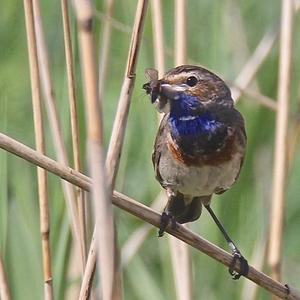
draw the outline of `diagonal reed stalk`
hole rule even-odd
[[[273,26],[267,31],[263,37],[253,53],[244,66],[235,80],[235,84],[240,88],[232,91],[232,95],[236,102],[240,98],[242,94],[242,90],[248,86],[251,82],[255,76],[260,67],[268,56],[272,49],[275,42],[277,38],[278,34],[277,26]]]
[[[68,4],[67,0],[61,0],[61,7],[63,23],[64,42],[65,48],[66,65],[68,86],[69,102],[70,116],[71,124],[72,142],[73,158],[74,170],[81,172],[80,151],[80,144],[78,124],[77,104],[76,93],[75,78],[74,74],[73,53],[72,49],[71,36]],[[85,208],[84,193],[82,189],[76,188],[76,193],[78,214],[81,237],[81,251],[83,267],[83,271],[84,271],[86,259],[86,223]]]
[[[122,266],[124,267],[128,265],[131,260],[136,254],[141,247],[150,231],[153,228],[149,224],[145,223],[147,224],[143,224],[134,231],[133,231],[128,239],[127,239],[122,248],[121,258]],[[152,203],[151,208],[156,211],[161,211],[166,202],[166,198],[165,193],[164,191],[161,191]]]
[[[234,82],[232,82],[225,80],[225,81],[230,83],[232,91],[233,98],[237,101],[241,98],[242,94],[244,94],[252,98],[262,105],[272,110],[276,110],[275,104],[273,99],[263,95],[253,89],[248,87],[271,51],[276,41],[278,34],[278,26],[273,24],[266,32],[260,42],[257,46],[252,56],[248,60]],[[130,34],[131,30],[130,26],[119,21],[114,18],[110,17],[99,11],[95,11],[95,16],[103,22],[107,20],[111,22],[112,27],[121,32],[126,34]],[[169,48],[165,46],[164,51],[168,56],[173,56],[173,51]],[[201,65],[196,61],[188,57],[187,61],[192,64]],[[296,13],[300,8],[300,0],[294,6]],[[149,43],[149,39],[148,41],[144,36],[144,40]]]
[[[153,0],[151,3],[151,14],[153,30],[153,43],[154,51],[155,67],[158,71],[159,77],[161,77],[164,73],[165,66],[164,57],[164,45],[163,28],[162,21],[161,2],[158,0]],[[143,224],[132,233],[125,243],[122,248],[121,259],[123,267],[127,265],[137,252],[142,245],[150,231],[151,227],[147,224]],[[161,210],[163,206],[166,201],[165,193],[161,191],[152,203],[151,207],[156,210]],[[160,121],[160,116],[158,113],[158,121]]]
[[[259,69],[268,56],[272,49],[278,37],[279,33],[279,27],[277,23],[267,30],[260,42],[257,46],[252,55],[248,60],[239,74],[236,79],[233,85],[236,85],[236,90],[232,90],[233,100],[238,101],[242,95],[244,91],[248,93],[250,97],[256,98],[255,96],[250,89],[246,89],[249,85],[257,73]],[[297,3],[295,2],[291,9],[296,13],[300,8],[300,1]],[[265,101],[262,101],[261,104],[266,105]],[[260,97],[256,99],[259,100]]]
[[[0,299],[5,300],[10,300],[11,298],[10,291],[7,278],[5,271],[3,262],[2,257],[0,252]]]
[[[31,85],[32,99],[34,123],[35,137],[36,148],[39,153],[44,154],[45,150],[42,115],[42,109],[40,95],[40,85],[36,38],[35,33],[34,21],[33,4],[31,0],[24,0],[24,7],[28,50]],[[49,233],[50,232],[49,219],[48,200],[47,181],[47,175],[46,170],[38,167],[37,170],[38,190],[40,213],[40,226],[42,250],[43,264],[44,288],[44,299],[53,299],[52,275],[51,266],[51,259]]]
[[[271,268],[271,277],[279,281],[281,277],[282,240],[283,238],[283,228],[285,208],[285,199],[287,164],[287,141],[288,127],[289,109],[290,87],[291,72],[292,50],[293,8],[293,0],[282,0],[280,43],[278,92],[278,111],[276,117],[275,153],[274,154],[273,187],[272,203],[270,219],[270,227],[269,246],[268,261]]]
[[[36,34],[37,44],[37,52],[40,70],[40,77],[42,85],[45,103],[51,131],[54,143],[55,150],[57,155],[58,161],[65,165],[68,165],[68,159],[65,146],[62,135],[62,132],[57,111],[55,94],[52,80],[51,79],[49,63],[49,58],[44,33],[39,0],[33,0],[34,16]],[[69,214],[72,232],[75,240],[75,244],[78,248],[81,255],[81,264],[83,270],[85,260],[84,243],[83,234],[80,229],[79,224],[78,213],[76,205],[73,186],[67,183],[62,181],[62,186],[66,201]]]
[[[247,79],[248,83],[244,83],[243,86],[240,86],[234,82],[230,82],[232,89],[236,89],[233,92],[234,98],[237,94],[239,100],[242,94],[246,94],[248,96],[252,98],[262,105],[267,107],[275,111],[274,103],[269,103],[268,104],[269,100],[274,101],[256,91],[254,91],[247,86],[252,82]],[[129,26],[111,17],[109,17],[101,12],[97,11],[95,13],[96,17],[100,19],[103,23],[106,20],[110,20],[113,27],[123,33],[130,34],[131,30]],[[170,48],[164,48],[164,52],[170,56],[174,56]],[[198,65],[202,65],[188,57],[187,61],[192,64]],[[260,62],[258,68],[262,65]],[[144,40],[149,42],[145,37]],[[264,61],[267,56],[262,60]],[[297,6],[296,9],[300,9]],[[255,72],[254,77],[258,69]],[[264,35],[263,39],[266,37]],[[251,63],[246,63],[247,65]],[[266,34],[268,34],[268,30]]]
[[[107,182],[110,196],[114,188],[116,175],[118,170],[120,158],[125,132],[131,97],[135,80],[135,72],[138,54],[141,42],[143,27],[147,9],[148,0],[139,0],[137,7],[134,25],[128,57],[127,65],[124,79],[121,91],[116,115],[109,145],[106,161]],[[80,299],[86,299],[89,294],[93,275],[96,263],[95,256],[95,237],[97,232],[95,229],[90,247],[87,263],[87,265],[81,287],[80,295]]]
[[[79,38],[83,79],[84,85],[87,120],[88,151],[89,159],[89,169],[92,179],[92,197],[95,214],[95,228],[97,233],[95,237],[97,252],[97,257],[99,264],[98,268],[100,281],[102,300],[108,300],[112,298],[114,288],[114,271],[115,259],[114,242],[115,242],[112,204],[109,194],[109,185],[105,175],[104,164],[103,137],[102,118],[102,104],[98,95],[98,81],[95,57],[95,52],[93,34],[93,10],[91,1],[79,0],[74,1],[79,31]]]
[[[109,185],[113,190],[120,160],[120,156],[122,149],[127,121],[131,98],[135,81],[135,73],[139,51],[141,43],[144,23],[146,15],[148,3],[148,0],[139,0],[137,6],[133,30],[132,34],[125,75],[120,95],[116,116],[114,122],[110,141],[107,155],[106,164]]]
[[[63,165],[48,157],[1,133],[0,134],[0,148],[24,159],[31,163],[47,170],[67,181],[87,191],[92,191],[92,179],[70,168]],[[230,254],[202,238],[182,225],[178,225],[177,230],[167,227],[166,231],[188,244],[228,267],[231,263],[233,258]],[[251,267],[246,277],[274,295],[287,300],[300,300],[300,292],[290,286],[288,287],[271,278],[265,274]],[[114,191],[112,200],[113,204],[144,221],[153,225],[159,228],[160,222],[160,215],[148,207],[118,192]],[[234,269],[239,272],[240,269],[238,264]]]
[[[264,95],[253,89],[252,89],[245,87],[241,87],[234,83],[227,81],[235,93],[238,91],[240,92],[239,98],[234,98],[238,100],[239,100],[242,95],[244,95],[250,97],[250,98],[255,100],[261,105],[275,112],[277,111],[277,102],[269,97]],[[251,82],[247,83],[250,84],[250,83]]]

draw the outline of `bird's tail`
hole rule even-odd
[[[206,196],[194,197],[191,199],[180,193],[178,193],[174,196],[170,197],[166,206],[165,211],[169,214],[173,216],[177,222],[181,224],[191,222],[196,220],[200,217],[202,210],[202,204],[206,204],[209,203],[211,196]]]

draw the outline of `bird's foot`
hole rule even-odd
[[[229,272],[231,275],[233,280],[238,280],[241,276],[245,276],[248,274],[249,270],[249,266],[247,260],[243,257],[238,249],[234,249],[232,255],[233,253],[233,259],[231,263],[229,268]],[[237,261],[241,262],[240,263],[240,272],[235,271],[234,268],[236,264]]]
[[[162,237],[164,233],[166,228],[169,224],[171,221],[171,228],[175,230],[177,228],[177,224],[175,219],[174,216],[171,215],[166,213],[167,212],[163,212],[161,216],[160,225],[158,233],[158,237]]]

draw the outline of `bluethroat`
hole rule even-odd
[[[156,178],[167,193],[168,201],[161,217],[159,236],[162,236],[169,223],[176,229],[176,222],[183,224],[200,218],[203,205],[209,213],[225,238],[233,255],[233,260],[229,269],[233,279],[239,279],[241,275],[247,275],[249,268],[247,261],[241,254],[214,213],[210,205],[213,194],[222,194],[234,184],[238,177],[243,163],[246,146],[246,135],[243,117],[234,107],[234,103],[229,89],[223,80],[213,73],[201,67],[189,65],[183,65],[170,70],[159,80],[158,73],[155,69],[147,69],[146,74],[150,81],[142,86],[150,96],[158,111],[164,114],[157,133],[152,157]],[[232,269],[238,259],[242,270],[238,273]]]

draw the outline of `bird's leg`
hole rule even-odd
[[[168,226],[169,222],[171,222],[171,227],[172,229],[176,229],[177,228],[177,224],[174,216],[173,216],[165,211],[164,211],[161,216],[160,225],[158,233],[159,238],[160,237],[162,237],[167,226]]]
[[[168,208],[170,203],[175,199],[176,195],[177,194],[173,191],[169,189],[167,189],[168,203],[161,216],[160,225],[158,233],[159,238],[160,237],[162,237],[165,230],[169,223],[170,221],[172,229],[176,229],[177,226],[175,218],[172,214],[171,215]]]
[[[243,257],[241,253],[236,246],[225,230],[223,226],[217,218],[209,204],[208,205],[204,205],[207,210],[222,233],[228,244],[233,256],[233,259],[231,263],[229,268],[229,272],[234,280],[240,279],[241,275],[243,275],[244,276],[248,274],[249,270],[249,268],[247,260]],[[240,262],[240,267],[241,271],[237,273],[234,269],[237,260],[241,261]]]

